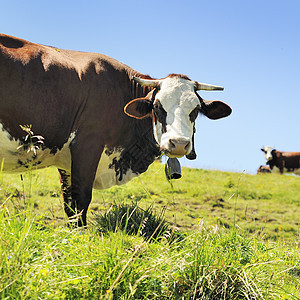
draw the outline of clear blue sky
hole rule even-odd
[[[90,1],[63,0],[41,1],[10,1],[1,2],[0,32],[23,38],[30,41],[67,49],[104,53],[126,64],[139,71],[157,78],[164,77],[170,73],[183,73],[196,81],[225,86],[224,92],[200,92],[201,96],[208,100],[219,99],[229,104],[233,110],[232,116],[215,122],[202,117],[197,119],[196,149],[198,156],[195,161],[180,160],[183,165],[202,168],[254,173],[259,166],[265,163],[263,154],[259,149],[264,145],[270,145],[284,151],[300,151],[300,98],[299,94],[300,80],[300,1],[254,0],[250,1],[232,0],[207,1],[195,0],[170,0],[136,1],[132,0]]]

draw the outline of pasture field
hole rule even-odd
[[[29,172],[22,175],[1,174],[0,209],[0,298],[5,299],[300,299],[300,177],[275,174],[255,175],[207,170],[183,168],[181,179],[168,182],[165,177],[163,164],[154,163],[146,173],[127,184],[102,191],[94,190],[92,203],[88,212],[88,229],[70,229],[66,225],[57,170],[53,168]],[[126,228],[115,228],[112,232],[100,233],[94,218],[100,215],[105,216],[112,207],[119,208],[122,204],[151,210],[155,216],[161,216],[163,211],[166,220],[170,223],[170,235],[177,229],[179,233],[171,243],[166,232],[161,239],[145,239],[140,234],[132,235],[126,234]],[[147,219],[135,220],[147,228]]]

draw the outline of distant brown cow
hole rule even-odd
[[[271,173],[271,170],[269,166],[264,166],[262,165],[258,168],[257,173],[257,174],[262,173]]]
[[[269,165],[271,170],[273,171],[274,167],[278,168],[281,174],[285,172],[296,172],[300,167],[300,152],[288,152],[278,151],[269,146],[266,146],[261,149],[265,154],[265,157],[267,161],[267,165]]]

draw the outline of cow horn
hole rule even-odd
[[[220,86],[216,86],[208,84],[203,83],[199,83],[196,81],[195,80],[195,85],[197,90],[224,90],[224,88]]]
[[[138,83],[144,86],[155,87],[159,87],[160,81],[161,80],[149,79],[141,79],[143,78],[133,76],[132,79]]]

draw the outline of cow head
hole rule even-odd
[[[218,119],[230,115],[231,109],[228,105],[220,101],[205,101],[198,95],[197,90],[223,90],[223,88],[206,84],[202,84],[191,80],[184,75],[172,74],[161,80],[143,79],[135,77],[133,79],[141,85],[155,88],[145,97],[132,100],[124,108],[125,113],[130,116],[139,119],[149,117],[153,118],[154,137],[160,146],[161,151],[170,157],[181,157],[185,155],[190,159],[195,159],[196,155],[194,151],[193,139],[195,130],[195,121],[199,112],[211,119]]]
[[[272,154],[275,149],[273,147],[269,146],[265,146],[262,148],[261,149],[262,152],[263,150],[265,158],[267,162],[273,159],[273,155]]]

